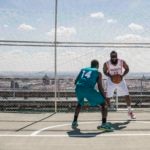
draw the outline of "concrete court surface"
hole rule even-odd
[[[150,112],[139,111],[135,112],[137,117],[136,121],[132,121],[128,120],[127,113],[126,111],[119,111],[117,112],[109,112],[108,118],[108,122],[111,122],[116,131],[112,132],[105,132],[97,130],[97,125],[100,125],[101,114],[97,112],[98,113],[81,113],[79,117],[79,125],[78,129],[74,130],[70,127],[74,113],[4,113],[0,112],[0,150],[62,150],[122,150],[150,150]]]

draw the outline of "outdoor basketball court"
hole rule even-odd
[[[0,150],[9,150],[7,149],[16,150],[49,150],[53,149],[72,150],[84,150],[97,150],[102,149],[106,150],[115,149],[122,150],[131,149],[142,150],[150,150],[150,112],[142,111],[136,111],[136,115],[137,117],[136,121],[132,121],[128,120],[126,111],[120,111],[116,112],[109,112],[108,121],[112,123],[115,130],[114,132],[105,132],[97,130],[97,125],[100,123],[101,115],[100,113],[81,113],[79,117],[79,125],[78,129],[74,130],[71,128],[71,124],[73,116],[73,113],[0,113]]]

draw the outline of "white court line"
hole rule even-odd
[[[134,121],[131,123],[141,123],[146,124],[150,124],[150,121]]]
[[[120,134],[113,132],[114,133],[100,134],[96,134],[98,133],[92,134],[84,134],[86,135],[82,134],[71,135],[65,134],[59,134],[43,135],[38,135],[39,133],[48,129],[58,128],[60,127],[67,126],[71,126],[71,124],[58,124],[60,125],[50,126],[45,128],[39,129],[41,130],[36,131],[29,135],[25,135],[21,134],[20,135],[14,134],[0,134],[0,137],[93,137],[91,136],[96,137],[120,137],[125,136],[123,137],[132,136],[150,136],[150,133],[131,133],[133,134],[129,133],[120,133]],[[150,121],[134,121],[131,123],[143,123],[150,124]],[[89,124],[100,123],[97,121],[93,122],[81,122],[78,124]],[[113,122],[117,122],[119,121],[110,121]],[[119,122],[124,122],[125,121],[121,121]]]
[[[142,133],[136,134],[138,133],[133,134],[135,133],[131,134],[128,133],[124,134],[119,134],[113,133],[115,134],[111,133],[108,133],[110,134],[97,134],[99,135],[93,134],[91,134],[87,135],[89,134],[83,135],[78,134],[76,135],[70,135],[70,136],[67,134],[58,134],[54,135],[56,134],[46,135],[31,135],[33,136],[29,135],[15,135],[13,134],[11,135],[12,134],[0,135],[0,137],[122,137],[137,136],[150,136],[150,133],[144,134],[146,133]]]
[[[50,127],[43,128],[32,133],[31,136],[34,136],[40,133],[41,132],[42,132],[48,129],[51,129],[59,127],[67,126],[71,126],[71,124],[62,124],[62,125],[48,126]],[[89,124],[98,123],[98,121],[94,122],[81,122],[78,124]],[[132,121],[135,123],[150,123],[150,121],[146,122],[147,121]],[[119,121],[111,121],[113,122],[117,122]],[[121,121],[119,122],[124,122],[125,121]]]
[[[48,129],[51,129],[59,127],[67,126],[71,126],[71,124],[64,124],[60,125],[50,126],[36,131],[31,134],[31,136],[39,134],[39,133]],[[80,123],[78,124],[89,124],[98,123],[96,122],[82,122]]]

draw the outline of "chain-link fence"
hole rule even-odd
[[[135,108],[139,108],[143,109],[141,108],[148,110],[150,107],[150,80],[148,77],[147,79],[142,77],[141,79],[126,79],[126,81],[129,91],[132,103],[131,104],[132,107]],[[114,94],[114,98],[112,98],[112,109],[116,110],[120,108],[126,108],[126,102],[124,97],[118,97],[117,94],[117,90]]]
[[[1,54],[0,65],[0,111],[29,111],[74,111],[77,102],[74,91],[74,80],[77,72],[82,68],[89,65],[92,59],[97,59],[100,63],[100,70],[102,73],[103,63],[109,59],[110,52],[115,49],[118,53],[119,58],[124,59],[129,65],[131,71],[142,72],[144,71],[149,72],[147,66],[149,65],[150,47],[150,41],[147,37],[147,33],[145,33],[145,37],[142,37],[144,31],[147,31],[143,27],[129,22],[130,18],[123,16],[126,14],[129,16],[135,15],[136,16],[139,12],[128,10],[122,13],[122,9],[115,9],[116,3],[112,2],[110,7],[109,2],[105,1],[101,2],[88,0],[80,1],[59,0],[37,1],[26,0],[22,3],[18,3],[14,2],[8,3],[3,2],[2,9],[0,14],[3,27],[1,26],[0,50]],[[126,81],[132,98],[132,107],[149,107],[149,103],[150,79],[143,76],[138,79],[134,78]],[[10,71],[8,70],[26,72],[31,71],[30,77],[24,78],[13,76],[12,74],[2,75],[2,71]],[[114,97],[112,101],[114,109],[124,107],[125,102],[114,94]],[[34,72],[51,72],[51,75],[43,74],[43,77],[34,77]],[[97,108],[89,108],[87,101],[82,110],[90,111],[97,110]],[[143,31],[142,35],[130,34],[127,32],[130,28],[131,31]],[[97,12],[97,7],[104,8],[104,12]],[[150,13],[148,8],[143,11],[145,16]],[[8,13],[12,12],[13,17]],[[137,16],[140,20],[139,16],[143,16],[143,14]],[[30,23],[20,23],[25,21]],[[143,7],[147,3],[143,3]],[[124,7],[124,4],[120,3]]]
[[[54,78],[50,78],[46,75],[42,77],[44,78],[36,78],[32,79],[26,78],[1,78],[0,81],[0,111],[39,111],[43,112],[48,111],[55,111],[55,107],[57,107],[57,111],[66,112],[70,112],[74,111],[77,102],[74,90],[74,82],[75,78],[74,77],[64,78],[59,78],[57,84],[57,99],[55,99],[55,95],[54,91],[55,89],[55,85]],[[137,108],[150,108],[150,79],[145,79],[141,78],[143,79],[126,79],[127,85],[129,89],[132,101],[132,107]],[[112,110],[116,110],[116,108],[126,108],[126,103],[124,99],[125,98],[119,97],[119,99],[114,93],[114,97],[111,101],[112,103],[111,108]],[[93,107],[89,107],[88,103],[85,100],[85,104],[83,107],[83,111],[97,111],[98,109],[99,108]],[[106,80],[103,80],[104,86],[105,88],[105,84]],[[118,99],[118,103],[116,102],[117,98]],[[54,102],[56,101],[57,103]],[[57,104],[56,106],[54,105]]]

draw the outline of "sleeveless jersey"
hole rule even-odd
[[[106,62],[106,63],[108,70],[108,71],[110,75],[116,75],[117,74],[122,75],[123,65],[123,60],[119,59],[118,59],[118,63],[115,65],[112,64],[110,60]]]
[[[81,70],[77,79],[77,81],[76,85],[79,86],[90,88],[94,88],[96,84],[97,80],[99,76],[99,74],[98,69],[94,68],[92,68],[88,67],[90,68],[85,68],[81,69]]]

